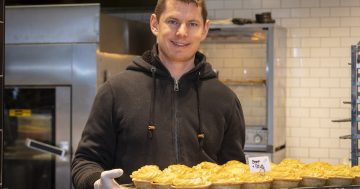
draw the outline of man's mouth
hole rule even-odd
[[[188,46],[190,43],[179,42],[171,41],[175,46],[182,47]]]

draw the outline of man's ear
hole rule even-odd
[[[202,31],[202,36],[201,40],[204,40],[207,36],[209,30],[210,24],[210,20],[206,20],[206,22],[204,24],[203,33]]]
[[[158,17],[154,14],[153,13],[150,17],[150,27],[152,32],[156,37],[158,33],[158,28],[159,26],[157,18]]]

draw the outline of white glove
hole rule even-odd
[[[101,178],[95,181],[94,185],[94,189],[118,189],[122,188],[114,179],[121,176],[123,174],[123,170],[121,169],[114,169],[107,171],[103,171],[101,174]]]

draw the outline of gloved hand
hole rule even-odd
[[[121,176],[123,174],[123,170],[121,169],[114,169],[107,171],[103,171],[101,174],[101,178],[95,181],[94,185],[94,189],[118,189],[122,188],[114,179]]]

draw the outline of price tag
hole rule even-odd
[[[270,165],[269,157],[267,156],[263,156],[259,157],[249,157],[248,160],[250,171],[251,172],[267,172],[271,170]]]

